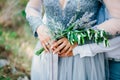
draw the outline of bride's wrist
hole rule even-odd
[[[44,26],[45,25],[41,25],[37,28],[36,32],[39,34],[41,31],[42,33],[42,30]]]

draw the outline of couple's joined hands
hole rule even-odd
[[[47,29],[48,28],[43,25],[39,26],[41,27],[38,27],[37,31],[38,35],[38,37],[40,41],[46,52],[52,51],[53,54],[58,54],[60,58],[61,57],[66,57],[73,56],[72,49],[73,51],[73,47],[74,49],[77,45],[78,44],[71,45],[67,38],[62,38],[57,41],[52,41],[50,36],[52,36],[47,34],[49,34],[49,30]]]

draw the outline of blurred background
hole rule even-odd
[[[25,8],[28,1],[29,0],[0,0],[0,80],[30,80],[30,74],[31,62],[34,48],[37,40],[33,37],[32,32],[25,18]]]

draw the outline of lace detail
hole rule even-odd
[[[43,4],[45,8],[45,11],[47,15],[47,17],[52,17],[55,21],[59,22],[58,21],[62,23],[64,25],[66,25],[69,21],[71,17],[75,15],[75,13],[78,13],[79,15],[79,17],[83,15],[86,11],[90,13],[91,13],[91,12],[96,14],[91,18],[95,19],[98,8],[99,3],[98,0],[77,0],[71,1],[73,0],[68,0],[68,1],[64,10],[62,10],[60,4],[59,5],[59,0],[44,0]]]

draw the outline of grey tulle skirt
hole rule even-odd
[[[39,56],[34,55],[32,63],[31,76],[31,80],[105,80],[105,67],[104,54],[101,53],[96,55],[97,56],[92,57],[88,57],[80,58],[80,56],[78,55],[70,57],[60,58],[56,55],[49,53],[43,53]],[[39,49],[41,47],[40,43],[38,43],[36,48],[35,51]]]

